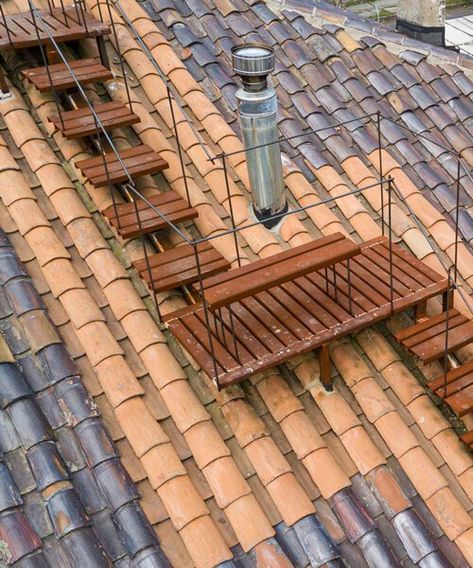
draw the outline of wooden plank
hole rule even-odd
[[[445,401],[455,413],[460,417],[462,417],[472,412],[473,408],[473,386],[470,386],[446,398]]]
[[[447,323],[446,325],[446,318],[444,321],[410,337],[402,342],[402,343],[406,348],[411,349],[417,345],[428,341],[441,334],[445,334]],[[468,321],[468,319],[462,314],[458,314],[449,318],[448,328],[450,332],[452,330],[456,327]]]
[[[223,282],[210,282],[205,293],[206,299],[211,309],[216,309],[245,297],[256,294],[272,286],[279,285],[314,271],[325,267],[360,253],[360,247],[346,238],[333,242],[321,244],[314,241],[317,245],[310,248],[303,244],[303,252],[298,246],[293,249],[230,271]]]
[[[271,267],[280,256],[284,254],[284,259],[288,259],[293,258],[319,248],[327,246],[345,239],[344,235],[340,233],[335,233],[332,235],[319,239],[314,240],[298,247],[294,247],[277,254],[271,256],[242,266],[226,274],[209,280],[208,283],[209,287],[222,284],[229,281],[233,280],[237,274],[242,275],[247,275],[262,268]]]
[[[198,215],[197,211],[192,208],[188,208],[177,212],[167,215],[165,220],[160,217],[156,214],[156,217],[141,224],[141,230],[146,233],[148,233],[167,229],[170,227],[169,223],[175,224],[191,220],[197,217]],[[128,239],[137,237],[141,235],[139,223],[134,224],[136,225],[130,225],[124,229],[118,228],[117,231],[122,237]]]
[[[96,121],[89,106],[62,113],[62,119],[57,115],[48,116],[48,120],[67,138],[74,139],[89,136],[96,133],[101,130]],[[94,110],[98,117],[103,128],[110,130],[115,128],[128,126],[140,122],[140,117],[134,113],[125,105],[116,101],[109,102],[95,105]]]
[[[429,363],[442,357],[445,349],[445,332],[425,342],[412,347],[411,351],[421,359],[425,363]],[[473,321],[467,321],[449,331],[448,351],[449,353],[457,350],[473,341]]]
[[[433,316],[428,319],[403,329],[393,335],[397,341],[402,342],[440,323],[445,323],[446,316],[446,312],[442,312]],[[449,317],[453,317],[459,315],[459,311],[454,308],[449,310]]]
[[[432,283],[437,282],[443,279],[444,277],[432,269],[427,265],[418,259],[411,253],[404,249],[400,246],[393,243],[393,254],[398,258],[404,260],[411,265],[411,271],[414,267],[418,273],[415,275],[421,275],[428,278]],[[389,243],[387,242],[383,244],[383,245],[389,256]]]
[[[52,85],[51,84],[45,67],[40,67],[23,70],[21,74],[28,80],[41,92],[50,91],[53,85],[56,90],[65,90],[76,86],[76,80],[82,84],[86,84],[104,81],[112,78],[113,74],[110,70],[103,66],[94,59],[83,59],[69,62],[69,65],[75,75],[75,79],[64,63],[49,65],[49,71],[51,75]]]
[[[89,13],[84,10],[85,24],[82,20],[82,12],[79,20],[76,13],[75,7],[67,6],[63,11],[63,7],[44,10],[38,10],[39,15],[34,18],[30,11],[5,16],[6,26],[0,18],[0,49],[10,48],[19,49],[29,48],[51,42],[50,35],[57,42],[73,41],[89,37],[97,37],[110,34],[110,28],[95,18]]]
[[[272,312],[267,309],[265,305],[260,302],[256,297],[250,297],[241,300],[241,304],[251,313],[254,318],[277,338],[286,346],[297,341],[297,337],[284,325],[282,325],[278,318],[274,316]],[[238,303],[231,308],[236,311],[238,307]]]
[[[470,431],[466,433],[461,436],[462,441],[468,446],[471,447],[473,447],[473,430]]]
[[[235,358],[216,337],[212,335],[211,339],[212,347],[211,347],[207,328],[202,322],[199,316],[200,314],[205,322],[205,317],[202,313],[202,309],[193,314],[189,315],[181,320],[189,331],[191,331],[195,339],[204,346],[208,353],[211,354],[213,349],[218,365],[227,371],[240,367],[241,365]]]
[[[473,360],[467,363],[463,364],[456,368],[451,370],[447,374],[447,385],[454,383],[462,378],[471,374],[473,375]],[[443,389],[444,383],[444,375],[428,383],[428,387],[435,392],[440,389]]]
[[[257,319],[245,306],[240,303],[235,303],[231,308],[234,315],[238,320],[256,335],[260,341],[270,353],[283,349],[285,344],[281,342],[277,336]]]
[[[137,209],[141,211],[149,208],[148,202],[159,209],[167,203],[181,199],[183,199],[174,191],[167,191],[147,198],[147,202],[136,197],[136,207],[134,202],[120,203],[115,206],[112,204],[102,211],[109,219],[115,218],[115,209],[120,217],[133,213]]]
[[[186,244],[164,252],[152,255],[148,258],[151,270],[151,275],[147,269],[146,258],[133,263],[134,267],[138,269],[142,278],[157,291],[165,291],[198,281],[199,277],[193,245]],[[199,243],[197,247],[199,258],[201,277],[205,278],[230,268],[230,263],[209,243]]]
[[[441,398],[447,397],[473,385],[473,371],[453,380],[449,378],[449,373],[447,373],[447,385],[446,390],[442,381],[442,385],[435,390],[435,394]]]
[[[77,161],[75,164],[95,187],[101,187],[109,183],[117,183],[127,181],[131,177],[135,177],[158,172],[168,167],[167,163],[159,154],[155,152],[148,146],[144,144],[118,152],[121,162],[115,153],[111,152],[104,155]]]
[[[187,202],[183,199],[178,199],[157,207],[156,207],[163,216],[167,216],[190,208]],[[120,215],[118,219],[120,227],[124,229],[129,226],[137,223],[136,209],[135,209],[134,204],[127,215]],[[156,218],[160,218],[160,215],[151,207],[147,207],[147,208],[139,210],[139,219],[143,222]],[[112,221],[116,221],[115,217]]]

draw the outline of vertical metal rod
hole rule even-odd
[[[455,222],[455,237],[454,260],[454,278],[455,284],[457,281],[457,275],[458,269],[457,265],[458,261],[459,229],[459,216],[460,196],[461,182],[460,184],[461,166],[460,158],[461,157],[457,156],[457,176],[456,199]]]
[[[334,293],[334,297],[336,302],[338,301],[338,297],[337,280],[336,264],[334,264],[332,269],[333,273],[333,277]]]
[[[83,23],[85,29],[87,34],[89,33],[86,15],[86,11],[84,8],[84,0],[78,0],[81,11]]]
[[[378,146],[379,170],[380,186],[381,208],[382,235],[384,236],[385,232],[384,213],[384,196],[383,177],[382,158],[381,135],[381,115],[379,111],[377,113],[377,124]]]
[[[450,304],[452,282],[451,273],[452,266],[448,270],[447,300],[446,305],[446,323],[444,351],[444,362],[443,360],[444,374],[443,396],[444,400],[447,396],[447,384],[448,362],[449,336]]]
[[[325,280],[326,290],[326,294],[329,295],[329,282],[328,271],[328,267],[325,267],[324,271],[325,273]]]
[[[55,4],[51,5],[51,0],[47,0],[47,2],[49,10],[50,15],[52,15],[53,11],[53,7],[54,5]]]
[[[77,22],[80,26],[81,23],[80,12],[79,13],[78,2],[77,0],[73,0],[74,4],[75,12],[76,12]],[[49,4],[49,0],[48,0],[48,4]]]
[[[142,222],[140,216],[138,203],[136,199],[133,199],[133,202],[139,230],[141,242],[143,250],[145,261],[147,271],[150,283],[150,288],[153,294],[154,299],[158,317],[158,323],[161,324],[162,320],[160,308],[156,292],[154,287],[154,283],[149,256],[146,245],[146,237],[145,233],[143,229]]]
[[[66,11],[63,0],[60,0],[60,3],[62,11],[64,18],[64,22],[66,27],[68,27],[68,19]]]
[[[233,310],[232,310],[230,305],[228,305],[227,309],[228,309],[230,321],[231,330],[232,334],[235,351],[235,357],[238,363],[241,365],[241,360],[239,355],[239,351],[236,334],[234,325],[233,314]]]
[[[97,5],[99,13],[99,17],[102,23],[104,23],[104,20],[102,10],[101,1],[99,0],[97,0]]]
[[[390,290],[391,316],[394,312],[394,298],[393,275],[393,253],[392,230],[392,179],[391,175],[388,179],[388,218],[389,254]]]
[[[190,197],[190,193],[186,173],[186,167],[185,167],[182,149],[180,142],[179,134],[174,111],[173,99],[168,84],[166,83],[167,96],[173,125],[174,133],[176,140],[177,147],[180,164],[183,177],[186,194],[187,201],[191,206]]]
[[[40,51],[42,58],[46,71],[56,105],[59,118],[63,132],[65,129],[64,122],[60,103],[59,98],[53,84],[53,81],[49,67],[49,65],[43,44],[42,45],[39,29],[37,22],[35,10],[37,10],[33,6],[32,0],[28,0],[29,5],[35,31],[39,45]]]
[[[115,43],[116,49],[118,56],[120,64],[121,73],[122,73],[125,86],[126,93],[131,112],[133,112],[133,108],[131,96],[129,88],[128,80],[126,75],[123,57],[120,50],[120,46],[116,29],[115,23],[113,18],[109,0],[106,0],[106,5],[111,25]]]
[[[348,257],[347,262],[347,267],[348,285],[348,289],[349,307],[349,311],[350,315],[353,315],[352,304],[352,294],[351,275],[351,271],[350,260]]]
[[[219,307],[218,312],[218,318],[220,321],[220,323],[222,335],[224,345],[227,346],[227,344],[225,334],[225,327],[222,312],[222,311]]]
[[[229,205],[230,215],[234,241],[236,255],[237,257],[238,266],[241,267],[241,261],[239,251],[235,221],[230,189],[228,174],[226,159],[226,156],[223,152],[221,155],[224,174],[226,188]]]
[[[216,385],[219,390],[220,386],[218,378],[218,374],[217,363],[214,349],[213,344],[212,335],[210,327],[210,321],[208,311],[208,306],[207,302],[205,298],[203,280],[199,256],[197,249],[197,244],[195,240],[192,242],[198,275],[199,284],[200,292],[202,300],[202,304],[204,311],[204,318],[205,316],[209,345],[212,359],[214,374],[215,376],[213,381]]]
[[[218,341],[222,342],[220,338],[219,325],[218,326],[219,322],[221,325],[221,315],[220,310],[217,310],[214,314],[215,334]],[[222,330],[224,334],[223,326],[222,329]]]
[[[0,4],[0,9],[1,15],[3,22],[4,27],[5,27],[8,38],[10,45],[14,46],[13,45],[10,30],[9,30],[6,18],[3,7],[1,1]]]
[[[105,155],[105,153],[100,137],[100,133],[95,112],[93,112],[94,124],[96,132],[97,145],[98,145],[107,180],[107,184],[112,198],[112,204],[117,225],[117,231],[119,234],[120,228],[120,218],[118,210],[118,206],[116,200],[115,194],[113,188],[110,178],[108,166]],[[94,108],[94,104],[92,100],[89,100],[92,109]]]

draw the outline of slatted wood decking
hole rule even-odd
[[[213,313],[208,310],[212,345],[210,345],[203,304],[197,304],[169,315],[165,323],[190,355],[212,379],[222,388],[245,379],[256,373],[285,362],[295,356],[315,349],[334,339],[361,329],[391,315],[391,294],[389,284],[389,244],[385,236],[362,244],[360,254],[351,258],[351,312],[349,297],[347,261],[335,263],[336,286],[328,285],[322,269],[239,300]],[[393,311],[397,312],[422,303],[434,296],[447,293],[448,281],[399,246],[393,245]],[[216,375],[212,354],[212,348],[215,355]]]
[[[80,169],[85,177],[96,187],[104,187],[110,183],[113,184],[128,182],[130,176],[134,178],[149,174],[154,174],[160,172],[168,167],[168,163],[157,153],[152,150],[149,146],[142,144],[123,151],[119,152],[121,163],[115,152],[108,153],[103,156],[97,156],[76,162],[76,166]],[[126,172],[122,164],[123,163],[127,171]]]
[[[137,204],[142,229],[144,233],[148,233],[169,228],[168,222],[177,223],[196,218],[198,214],[197,210],[192,207],[174,191],[169,191],[149,198],[148,201],[164,215],[165,215],[167,220],[164,219],[150,207],[146,202],[139,200]],[[112,204],[102,212],[123,238],[133,238],[140,235],[140,225],[136,213],[136,208],[134,203],[123,203],[117,205],[118,221],[116,214],[115,208]]]
[[[36,17],[36,28],[33,16],[30,11],[9,15],[5,15],[5,19],[0,18],[0,49],[23,49],[50,42],[49,34],[58,42],[63,42],[77,40],[89,37],[100,37],[110,33],[110,28],[85,11],[80,10],[73,7],[63,7],[49,10],[37,10],[41,17]]]
[[[92,58],[70,61],[69,65],[75,76],[73,76],[67,66],[63,63],[52,64],[47,67],[42,66],[28,69],[21,71],[22,75],[36,87],[41,92],[47,92],[51,90],[66,90],[76,87],[76,80],[83,85],[108,80],[114,76],[111,71],[96,59]]]
[[[146,283],[157,292],[163,292],[199,281],[196,259],[193,245],[185,244],[175,248],[149,256],[148,260],[151,271],[151,275],[145,258],[132,263]],[[201,278],[209,277],[226,270],[230,269],[230,263],[214,248],[210,242],[203,242],[196,245],[199,256]]]
[[[443,357],[445,352],[445,341],[447,322],[447,313],[446,311],[405,329],[395,334],[396,339],[425,363],[430,363]],[[448,353],[453,352],[470,343],[473,339],[473,322],[453,308],[449,312],[449,320]]]
[[[91,110],[87,105],[80,108],[62,113],[61,117],[54,115],[48,117],[48,120],[52,122],[56,128],[60,130],[63,136],[70,139],[75,139],[93,135],[102,131],[98,123]],[[110,102],[100,103],[95,105],[94,110],[102,126],[106,130],[110,130],[121,127],[129,126],[140,122],[139,116],[134,113],[125,105],[117,101],[108,101]]]

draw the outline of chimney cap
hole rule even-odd
[[[246,77],[262,77],[266,76],[274,70],[274,51],[272,47],[256,43],[248,43],[237,46],[235,46],[231,49],[232,57],[232,62],[234,71],[241,76]]]

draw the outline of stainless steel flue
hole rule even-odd
[[[267,85],[267,77],[274,69],[274,53],[272,48],[256,44],[247,44],[232,48],[233,69],[242,79],[243,87],[237,91],[236,96],[239,102],[239,118],[245,149],[252,194],[254,213],[259,220],[269,219],[263,224],[270,228],[280,221],[268,218],[285,211],[287,207],[277,124],[277,99],[275,90]]]

